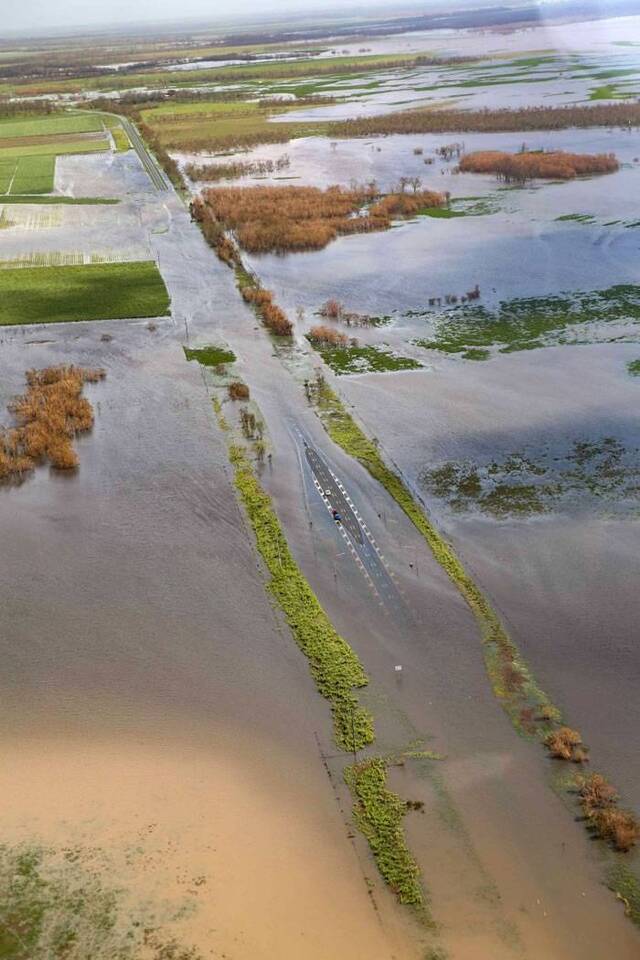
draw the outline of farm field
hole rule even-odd
[[[170,299],[155,262],[129,262],[70,266],[41,266],[0,269],[0,326],[33,323],[55,323],[72,321],[138,317],[157,317],[166,315],[169,310]]]
[[[0,41],[0,155],[0,478],[0,531],[6,554],[0,589],[4,644],[2,745],[8,759],[0,877],[26,953],[48,958],[55,939],[91,956],[129,960],[328,960],[635,960],[640,954],[640,655],[635,641],[640,548],[640,448],[637,419],[640,359],[639,214],[632,203],[640,185],[640,15],[607,16],[590,0],[563,4],[450,10],[301,16],[282,22],[267,12],[231,27],[190,24],[156,32],[46,38],[18,49]],[[31,866],[25,890],[11,881],[25,861]]]

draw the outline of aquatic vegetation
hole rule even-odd
[[[627,363],[627,369],[630,375],[635,377],[640,376],[640,359],[635,359]]]
[[[339,236],[388,229],[393,217],[413,216],[419,209],[444,204],[444,195],[429,191],[395,194],[376,199],[375,184],[354,189],[333,186],[324,190],[314,187],[284,186],[231,187],[205,190],[192,206],[195,218],[201,223],[212,221],[221,228],[233,231],[240,246],[251,253],[284,252],[322,249]],[[367,209],[366,204],[373,201],[372,205]]]
[[[503,353],[576,342],[565,338],[565,332],[579,325],[619,322],[638,322],[640,318],[640,287],[632,284],[619,284],[603,290],[570,293],[545,297],[517,298],[501,302],[495,312],[482,305],[460,304],[438,312],[434,310],[411,311],[411,316],[422,316],[434,324],[431,337],[416,339],[416,344],[426,349],[436,350],[450,354],[464,354],[471,349],[497,347]],[[595,330],[585,330],[582,342],[590,342],[597,335]]]
[[[115,145],[116,152],[125,152],[131,149],[131,144],[128,136],[123,127],[118,125],[114,127],[111,131]]]
[[[348,751],[360,750],[374,740],[372,715],[359,703],[354,691],[368,683],[362,664],[350,646],[336,631],[292,556],[270,498],[261,487],[243,451],[238,447],[232,447],[229,455],[235,471],[235,483],[256,538],[257,547],[271,575],[268,586],[284,614],[298,645],[309,661],[312,674],[319,691],[331,704],[334,721],[334,735],[339,746]]]
[[[467,511],[475,508],[499,518],[527,517],[572,503],[591,508],[593,497],[609,503],[636,500],[640,494],[640,460],[637,449],[629,449],[615,437],[604,437],[594,440],[575,440],[566,447],[533,451],[528,448],[511,453],[502,461],[495,460],[482,464],[469,461],[455,462],[449,461],[424,471],[420,476],[420,483],[429,493],[443,500],[455,511]]]
[[[60,366],[28,371],[26,377],[28,388],[26,393],[15,398],[8,407],[17,422],[13,429],[0,428],[0,481],[19,481],[39,464],[48,462],[57,469],[70,470],[78,467],[78,458],[71,442],[78,434],[90,431],[94,421],[92,405],[82,394],[84,383],[101,381],[106,375],[104,370],[69,366]]]
[[[221,163],[200,165],[192,163],[187,165],[185,169],[190,179],[194,181],[210,181],[227,180],[250,176],[263,176],[281,171],[290,166],[290,158],[286,154],[274,160],[252,161],[234,161],[226,163]]]
[[[201,365],[209,367],[216,367],[225,364],[234,362],[236,359],[235,353],[227,348],[213,345],[196,348],[183,347],[184,353],[187,360],[197,360]]]
[[[392,318],[388,315],[382,316],[373,316],[366,314],[362,314],[347,310],[343,304],[335,299],[328,299],[320,308],[317,312],[318,315],[324,318],[345,323],[347,327],[355,326],[360,327],[375,327],[383,325],[390,322]]]
[[[460,172],[487,173],[494,173],[507,183],[522,183],[534,178],[543,178],[557,180],[566,180],[585,175],[611,173],[619,170],[619,164],[614,154],[605,154],[595,155],[570,153],[562,151],[523,151],[513,154],[500,151],[477,151],[463,156],[459,164]]]
[[[126,891],[117,888],[108,877],[108,866],[100,862],[95,850],[70,849],[60,850],[35,843],[26,842],[13,846],[4,843],[0,848],[0,895],[3,906],[0,928],[0,957],[13,960],[102,960],[201,960],[201,954],[171,938],[167,938],[158,927],[149,907],[134,913],[126,901]]]
[[[339,375],[373,372],[385,372],[420,369],[422,365],[414,359],[397,354],[384,345],[358,345],[356,341],[349,343],[346,336],[328,328],[322,328],[335,337],[343,337],[343,341],[335,340],[320,340],[309,333],[307,337],[333,371]]]
[[[640,838],[640,823],[634,813],[620,809],[611,804],[600,809],[595,810],[589,818],[598,834],[601,838],[610,842],[617,851],[628,852],[637,842]]]
[[[353,811],[355,820],[359,828],[368,841],[380,872],[401,903],[417,907],[424,918],[428,919],[419,869],[407,846],[401,822],[408,811],[408,804],[387,788],[387,770],[385,761],[380,758],[372,758],[345,768],[344,776],[353,796],[354,804]]]

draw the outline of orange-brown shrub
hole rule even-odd
[[[412,193],[399,193],[386,195],[369,209],[371,217],[397,218],[415,215],[419,210],[429,207],[442,207],[446,202],[445,195],[434,191],[425,190]]]
[[[579,792],[582,805],[586,815],[591,817],[598,811],[613,805],[618,802],[618,794],[614,787],[600,774],[594,773],[579,780]]]
[[[307,335],[308,339],[315,343],[320,343],[335,346],[344,346],[349,342],[349,338],[343,333],[325,325],[316,325],[310,329]]]
[[[84,382],[96,382],[104,378],[105,370],[69,366],[60,366],[28,371],[26,377],[28,388],[26,393],[15,398],[9,407],[16,420],[16,427],[9,429],[0,429],[0,481],[18,479],[40,462],[48,460],[57,469],[71,469],[77,466],[77,456],[72,446],[72,440],[79,433],[89,431],[93,424],[93,410],[88,400],[81,395]]]
[[[566,760],[570,760],[574,759],[574,751],[582,742],[581,735],[577,731],[565,726],[563,726],[549,733],[545,739],[545,743],[553,757]]]
[[[228,394],[231,400],[248,400],[250,397],[250,391],[248,386],[240,381],[234,381],[228,385]]]
[[[242,295],[245,301],[253,305],[256,312],[260,317],[265,325],[274,333],[281,336],[292,336],[293,327],[283,310],[273,302],[273,293],[257,286],[244,286],[242,290]]]
[[[520,182],[535,178],[562,179],[571,179],[582,175],[611,173],[619,170],[619,164],[614,154],[601,154],[597,155],[568,153],[560,151],[552,152],[523,152],[512,154],[500,151],[478,151],[466,155],[460,160],[459,169],[463,172],[486,173],[492,172],[507,182],[513,181]]]
[[[425,206],[443,205],[446,197],[432,191],[417,192],[410,195],[394,194],[379,200],[367,211],[366,204],[375,199],[375,186],[351,188],[333,186],[324,190],[314,187],[283,187],[263,186],[243,188],[233,187],[206,190],[192,208],[194,215],[203,225],[203,230],[214,235],[221,229],[232,230],[242,248],[252,253],[281,252],[322,249],[339,236],[389,229],[392,216],[399,217],[412,215]],[[212,226],[204,226],[210,219]]]
[[[611,842],[618,851],[627,852],[634,846],[640,837],[640,824],[634,814],[628,811],[621,810],[614,806],[608,806],[594,812],[591,819],[598,833],[602,838]]]

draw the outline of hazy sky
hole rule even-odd
[[[272,13],[276,16],[292,10],[302,15],[306,12],[333,9],[346,12],[366,6],[380,6],[382,1],[369,5],[360,0],[177,0],[85,0],[0,0],[1,19],[0,37],[4,30],[12,32],[18,30],[39,32],[48,28],[64,29],[86,25],[123,24],[153,20],[201,19],[211,21],[258,13],[264,17]],[[384,0],[384,6],[402,9],[416,5],[408,0]],[[420,5],[426,9],[435,5],[435,0],[428,0]],[[441,1],[436,5],[441,7],[452,0]]]

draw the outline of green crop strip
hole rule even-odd
[[[356,458],[395,500],[427,542],[435,558],[453,582],[473,612],[480,629],[486,665],[495,693],[519,731],[523,732],[522,711],[527,709],[537,716],[554,715],[558,712],[544,692],[539,688],[514,644],[487,599],[466,571],[452,548],[427,518],[398,474],[386,466],[374,444],[364,434],[344,408],[340,400],[323,380],[314,389],[314,398],[319,415],[330,437],[347,453]],[[540,738],[548,732],[548,724],[544,722],[534,728]]]
[[[360,705],[354,691],[368,683],[362,664],[353,650],[335,630],[307,581],[300,571],[291,554],[270,498],[263,490],[241,448],[234,446],[230,448],[230,458],[235,474],[235,483],[255,536],[257,547],[271,575],[268,586],[285,616],[298,645],[309,661],[312,675],[319,691],[331,704],[334,721],[334,735],[339,746],[348,751],[362,749],[374,740],[373,719],[369,711]]]
[[[354,799],[353,813],[356,823],[368,842],[380,872],[401,903],[414,907],[425,921],[429,921],[419,869],[407,846],[402,826],[402,820],[407,811],[407,804],[387,787],[387,766],[383,758],[372,758],[345,768],[344,776]]]
[[[67,205],[112,205],[120,203],[119,199],[95,197],[70,197],[66,196],[30,195],[23,194],[18,196],[12,195],[0,196],[0,205],[9,204],[25,204],[48,205],[52,204]]]

